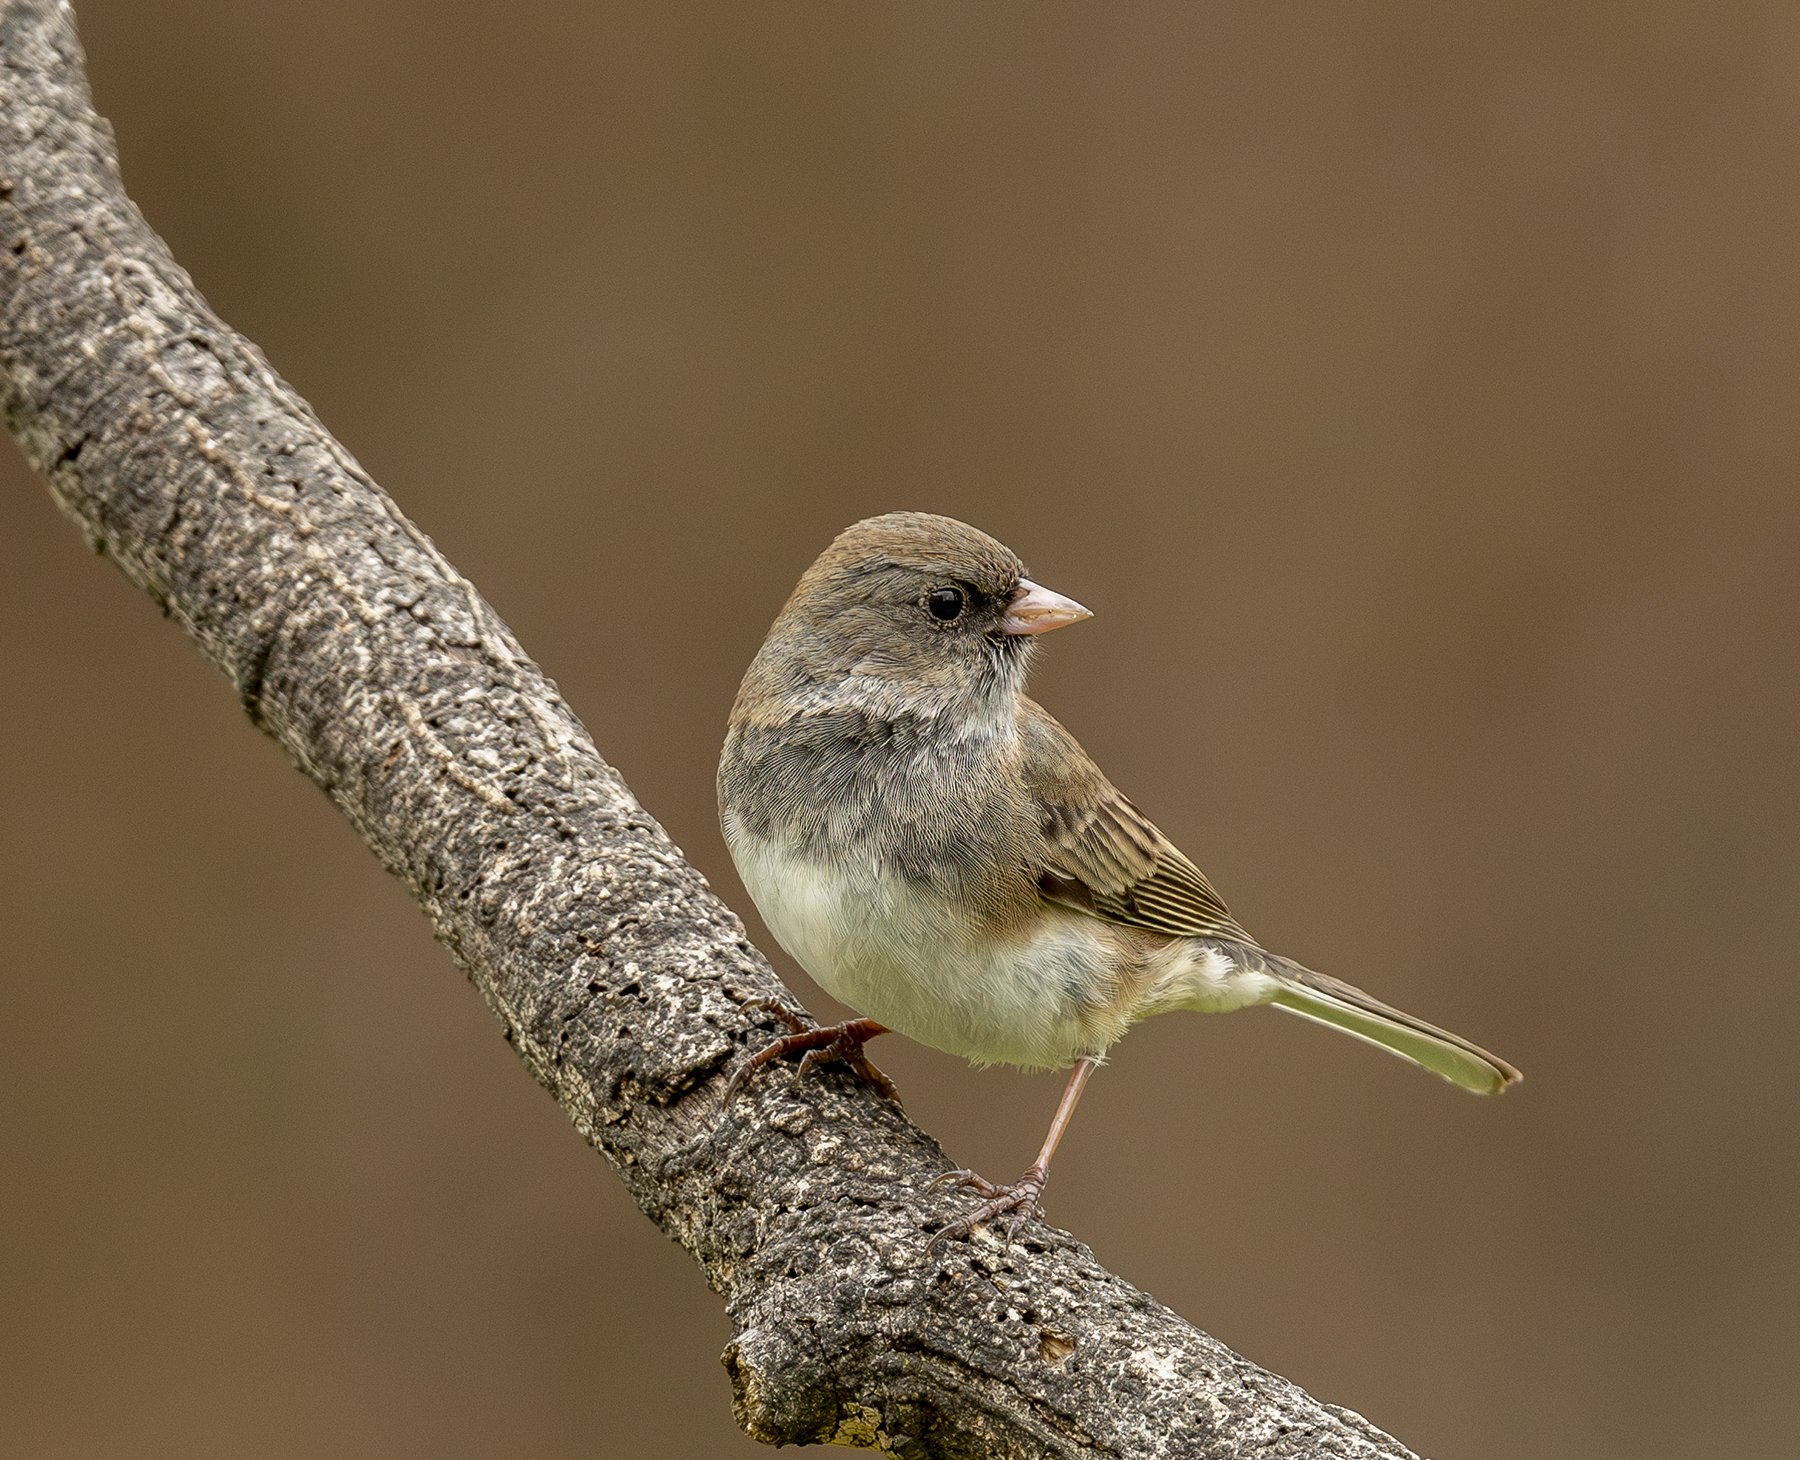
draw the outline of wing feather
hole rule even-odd
[[[1218,937],[1256,946],[1197,867],[1142,813],[1111,785],[1069,733],[1040,707],[1028,701],[1021,722],[1024,753],[1023,774],[1044,838],[1044,863],[1037,882],[1045,900],[1109,921],[1175,936]]]

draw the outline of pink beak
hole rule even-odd
[[[1033,635],[1043,633],[1092,616],[1092,612],[1073,600],[1026,579],[1021,579],[1017,593],[1010,601],[1000,623],[1001,632],[1011,635]]]

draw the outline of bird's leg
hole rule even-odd
[[[928,1190],[950,1184],[971,1189],[984,1199],[973,1211],[941,1228],[928,1243],[927,1258],[941,1240],[970,1235],[976,1227],[1006,1212],[1015,1213],[1007,1228],[1006,1241],[1008,1248],[1021,1225],[1034,1214],[1048,1175],[1051,1158],[1071,1118],[1087,1080],[1100,1061],[1096,1056],[1079,1058],[1071,1072],[1044,1143],[1035,1161],[1012,1186],[996,1186],[968,1169],[948,1172],[935,1179]]]
[[[795,1087],[814,1065],[839,1060],[845,1062],[880,1094],[901,1104],[896,1086],[863,1053],[865,1041],[890,1031],[872,1019],[854,1019],[835,1026],[811,1026],[803,1015],[781,1003],[760,1000],[744,1006],[769,1011],[788,1026],[792,1033],[777,1039],[743,1061],[733,1073],[722,1096],[721,1106],[729,1104],[756,1069],[771,1061],[801,1050],[807,1051],[794,1078]]]

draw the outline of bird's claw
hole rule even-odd
[[[796,1008],[780,1000],[768,999],[755,999],[744,1003],[740,1006],[747,1011],[757,1011],[770,1013],[789,1028],[790,1032],[801,1033],[820,1027],[804,1010]]]
[[[1006,1225],[1005,1250],[1010,1248],[1019,1230],[1036,1212],[1047,1178],[1047,1171],[1035,1166],[1030,1168],[1012,1186],[997,1186],[970,1170],[963,1169],[944,1173],[930,1183],[927,1190],[932,1191],[949,1184],[972,1190],[983,1199],[974,1209],[939,1229],[928,1243],[925,1254],[928,1261],[939,1242],[971,1236],[978,1227],[1005,1213],[1014,1213]]]
[[[732,1074],[722,1095],[721,1108],[728,1106],[758,1067],[794,1052],[806,1051],[793,1082],[795,1089],[814,1065],[841,1060],[880,1094],[900,1105],[900,1096],[893,1082],[868,1059],[862,1050],[867,1040],[888,1031],[874,1020],[854,1019],[835,1026],[814,1026],[795,1010],[774,1001],[757,1001],[744,1007],[766,1010],[788,1025],[792,1033],[777,1039],[743,1061]]]
[[[938,1175],[927,1186],[925,1190],[929,1193],[951,1184],[977,1191],[984,1198],[994,1197],[1004,1189],[989,1182],[971,1169],[960,1168]]]

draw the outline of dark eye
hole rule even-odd
[[[926,607],[933,617],[944,622],[954,621],[963,613],[965,606],[965,595],[961,589],[953,587],[942,587],[930,591],[926,598]]]

